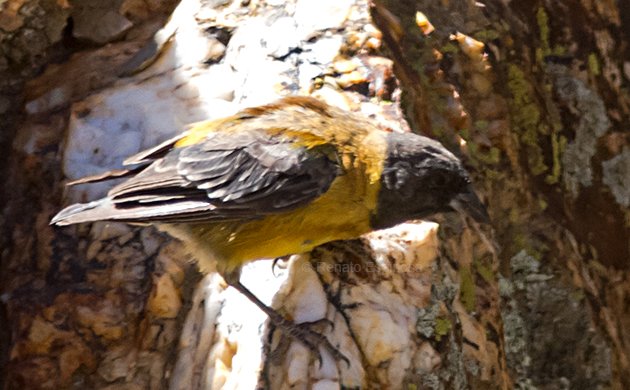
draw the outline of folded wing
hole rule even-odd
[[[266,215],[288,211],[309,203],[328,190],[340,169],[328,148],[320,146],[310,149],[304,146],[297,146],[295,140],[270,135],[264,131],[251,130],[237,133],[210,132],[206,138],[196,144],[178,148],[172,148],[166,152],[163,146],[157,153],[147,155],[157,158],[140,169],[136,168],[129,179],[113,188],[106,198],[85,204],[73,205],[61,211],[51,222],[61,225],[101,220],[114,220],[130,222],[158,222],[173,223],[256,219]],[[146,158],[141,162],[147,164]]]

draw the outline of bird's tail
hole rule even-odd
[[[118,219],[113,204],[109,198],[105,198],[87,203],[75,204],[67,207],[54,216],[50,222],[51,225],[57,225],[62,226],[79,223]]]

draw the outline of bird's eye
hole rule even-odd
[[[448,184],[448,178],[446,174],[438,171],[431,175],[431,177],[429,181],[429,186],[433,188],[437,188],[444,187]]]

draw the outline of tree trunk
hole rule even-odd
[[[105,6],[92,1],[10,0],[0,6],[1,96],[4,181],[1,266],[3,388],[174,388],[178,389],[329,388],[629,388],[630,318],[626,302],[630,287],[630,152],[625,124],[628,119],[628,6],[621,2],[567,1],[563,2],[425,1],[302,0],[283,2],[183,0],[166,23],[168,6],[148,1],[116,1]],[[107,222],[53,229],[47,221],[65,203],[95,199],[107,192],[106,184],[64,190],[63,181],[117,167],[125,157],[174,135],[191,122],[228,115],[240,108],[269,102],[282,95],[310,94],[332,104],[374,116],[381,126],[396,131],[412,130],[439,139],[466,162],[492,216],[492,227],[482,227],[453,215],[439,216],[438,223],[409,223],[346,243],[332,243],[280,262],[258,261],[245,268],[242,281],[260,298],[297,323],[327,319],[314,326],[350,360],[349,366],[323,351],[320,357],[267,324],[265,316],[212,272],[202,276],[179,243],[154,230]]]
[[[414,3],[380,2],[373,15],[385,36],[396,31],[398,22],[406,34],[390,39],[400,72],[413,74],[418,68],[420,84],[406,87],[424,90],[424,103],[414,96],[407,102],[413,117],[421,105],[431,105],[429,125],[418,129],[452,139],[453,130],[466,141],[466,152],[477,173],[475,184],[484,188],[493,220],[494,236],[498,245],[499,286],[506,358],[514,384],[556,388],[630,387],[628,380],[628,311],[624,303],[628,292],[630,178],[627,130],[623,127],[628,117],[628,97],[626,87],[630,78],[626,65],[628,21],[621,18],[627,6],[621,2],[593,3],[588,1],[511,3],[509,7],[499,1],[439,3],[418,1]],[[413,16],[416,10],[424,12],[436,30],[425,37],[415,30]],[[483,276],[476,265],[472,276],[478,289]],[[462,107],[452,103],[455,89]],[[443,118],[455,118],[445,125]],[[383,17],[390,13],[399,19]]]

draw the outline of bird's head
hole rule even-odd
[[[384,163],[376,212],[372,218],[371,225],[377,229],[386,228],[413,219],[421,219],[440,212],[456,211],[463,212],[479,222],[488,223],[489,217],[485,208],[473,190],[469,177],[462,165],[461,161],[436,141],[410,133],[390,133],[387,137],[387,157]]]

